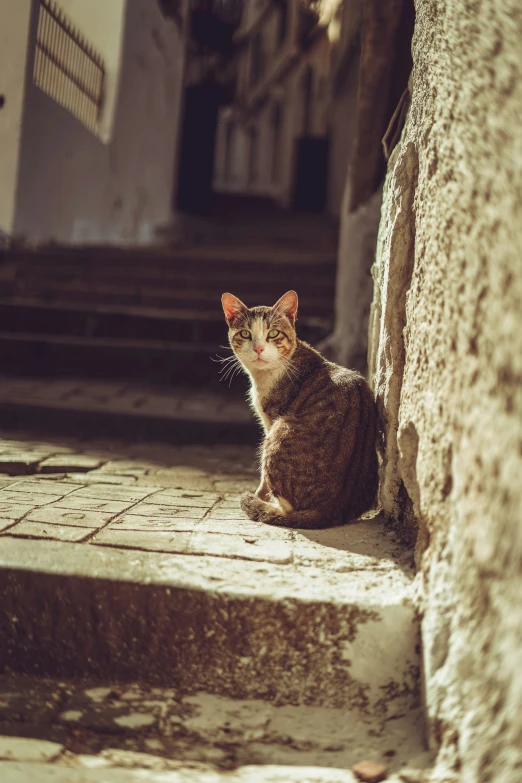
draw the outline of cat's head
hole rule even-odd
[[[240,300],[229,292],[222,295],[222,304],[229,330],[229,340],[231,347],[245,368],[251,372],[262,372],[284,366],[294,352],[297,342],[295,323],[297,315],[298,299],[295,291],[289,291],[281,297],[273,307],[260,306],[249,308]]]

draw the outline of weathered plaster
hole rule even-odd
[[[127,5],[124,25],[121,74],[111,141],[106,145],[87,131],[80,122],[44,94],[28,78],[23,124],[14,233],[30,242],[147,244],[153,240],[156,228],[170,221],[184,55],[184,42],[176,23],[163,17],[156,3],[137,0]],[[36,13],[34,9],[31,40],[34,47]]]
[[[11,235],[13,225],[17,176],[18,174],[19,156],[27,51],[27,33],[31,8],[31,0],[20,0],[13,4],[11,0],[0,0],[0,96],[3,100],[3,104],[0,108],[0,245],[2,240],[2,235]]]
[[[343,200],[343,216],[340,229],[336,286],[336,315],[334,332],[320,346],[321,351],[330,359],[346,366],[365,372],[367,368],[366,354],[368,335],[368,323],[372,293],[372,282],[371,269],[375,254],[376,236],[379,222],[382,193],[381,188],[365,203],[360,206],[352,213],[347,213],[347,203],[348,189],[346,189]]]
[[[441,746],[438,771],[459,770],[463,781],[518,783],[522,769],[522,625],[520,613],[522,546],[522,278],[520,274],[522,182],[522,62],[520,55],[522,8],[516,0],[477,0],[466,5],[419,0],[413,45],[414,63],[412,103],[400,146],[390,160],[380,232],[370,335],[370,362],[379,403],[386,416],[388,453],[383,482],[383,504],[395,525],[410,533],[416,523],[419,528],[418,554],[424,597],[423,637],[426,693],[433,745]]]

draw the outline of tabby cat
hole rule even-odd
[[[362,375],[327,361],[309,345],[297,338],[295,329],[298,301],[296,291],[289,291],[272,307],[261,306],[248,308],[235,295],[224,293],[222,303],[229,330],[229,343],[234,353],[251,380],[250,402],[266,433],[261,452],[261,482],[256,492],[243,494],[240,506],[250,519],[278,526],[307,529],[324,528],[344,523],[373,507],[378,487],[378,464],[376,447],[379,430],[377,409],[371,390]]]

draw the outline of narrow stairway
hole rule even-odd
[[[412,585],[412,554],[398,543],[375,513],[336,530],[296,531],[273,528],[246,520],[239,508],[239,493],[256,485],[255,450],[244,446],[169,446],[157,443],[48,437],[28,435],[0,439],[0,777],[3,783],[155,782],[160,783],[355,783],[357,779],[418,783],[428,774],[420,693],[418,620]],[[357,778],[351,769],[370,761],[379,776]]]
[[[306,250],[252,242],[244,246],[234,244],[172,249],[128,250],[110,248],[6,250],[0,258],[0,357],[1,367],[0,422],[5,426],[40,425],[93,428],[116,435],[125,432],[158,437],[200,440],[205,430],[211,439],[244,442],[256,437],[254,423],[230,403],[245,396],[245,380],[236,376],[231,391],[220,380],[220,357],[229,356],[220,295],[230,289],[248,304],[273,304],[288,288],[296,288],[300,295],[299,335],[315,344],[331,330],[335,279],[335,250],[330,246],[312,245]],[[181,398],[195,400],[191,416],[176,401]],[[164,401],[170,394],[176,403],[169,407]],[[198,406],[207,416],[196,416]],[[213,421],[207,412],[216,411]]]

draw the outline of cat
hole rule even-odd
[[[229,343],[241,366],[251,379],[250,403],[265,431],[261,454],[261,481],[256,493],[248,492],[241,497],[241,507],[250,519],[277,526],[306,529],[318,529],[345,523],[375,506],[378,487],[378,471],[377,444],[380,433],[379,416],[373,395],[363,375],[327,361],[321,354],[297,337],[295,327],[299,299],[295,291],[287,291],[273,307],[261,306],[250,308],[229,292],[222,295],[222,304],[229,330]]]

